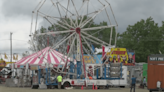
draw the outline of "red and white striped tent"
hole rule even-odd
[[[64,64],[67,59],[68,59],[69,62],[71,60],[69,59],[74,60],[71,58],[67,58],[67,56],[65,56],[62,54],[53,49],[49,48],[51,47],[46,47],[46,48],[38,52],[31,55],[25,57],[15,63],[15,66],[16,64],[18,68],[19,67],[22,65],[26,65],[28,63],[30,65],[45,65],[45,63],[48,63],[53,65],[56,66],[60,64]]]

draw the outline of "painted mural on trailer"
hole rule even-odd
[[[110,52],[107,52],[107,55],[110,55],[109,62],[121,62],[125,65],[129,65],[130,66],[135,65],[135,53],[132,51],[129,52],[125,49],[127,48],[112,48]],[[98,61],[101,60],[102,56],[100,53],[99,55],[95,55],[99,58],[94,57],[94,55],[90,57],[91,56],[85,55],[83,56],[84,58],[85,63],[98,63],[96,64],[102,63]]]

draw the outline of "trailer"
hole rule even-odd
[[[109,81],[111,82],[113,86],[117,86],[125,88],[125,87],[129,85],[128,82],[127,75],[128,77],[127,73],[128,69],[127,66],[122,66],[123,72],[122,70],[122,74],[123,74],[121,79],[117,79],[111,80]]]
[[[158,54],[156,55],[152,55],[148,56],[148,70],[147,74],[148,72],[147,79],[148,79],[147,83],[147,87],[149,91],[150,92],[160,90],[162,90],[163,92],[164,88],[164,77],[163,79],[164,75],[164,55]]]
[[[63,75],[62,88],[71,87],[75,87],[80,86],[78,87],[84,86],[88,87],[93,85],[99,87],[97,88],[104,87],[102,88],[107,88],[110,86],[120,86],[124,87],[127,86],[127,66],[122,66],[122,63],[109,63],[102,67],[102,64],[86,64],[86,68],[85,68],[87,75],[85,78],[83,74],[84,71],[80,71],[81,73],[80,77],[77,75],[67,74]],[[36,74],[34,76],[34,72],[32,77],[33,79],[33,87],[31,88],[39,88],[37,87],[43,88],[43,85],[45,89],[46,88],[57,87],[58,83],[57,82],[57,74],[52,72],[52,68],[50,67],[35,66],[31,66],[31,70],[35,70]],[[78,69],[79,70],[76,66],[76,68],[72,67],[68,67],[70,68],[66,70],[68,71],[66,72],[75,71],[71,73],[77,73]],[[92,77],[92,79],[88,78],[91,77]],[[43,79],[44,81],[41,80]],[[73,68],[73,70],[71,69]],[[36,71],[37,69],[37,73]]]
[[[103,72],[103,69],[92,71],[94,72],[90,74],[93,74],[93,79],[89,79],[87,75],[87,79],[86,80],[84,79],[72,79],[66,78],[68,79],[63,79],[62,86],[63,84],[63,87],[79,86],[85,85],[86,82],[87,86],[98,86],[98,88],[103,87],[108,88],[109,86],[113,86],[124,87],[128,85],[127,80],[127,66],[122,66],[122,77],[120,78],[115,75],[115,76],[116,77],[109,77],[112,76],[112,74],[109,72],[107,72],[106,73],[106,78],[103,73],[102,75],[101,72]],[[90,66],[100,66],[100,64],[89,64],[85,67]],[[108,69],[111,70],[108,66],[107,69],[107,71],[109,70]],[[114,76],[114,73],[113,75],[113,76]]]

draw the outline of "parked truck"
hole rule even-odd
[[[149,91],[150,92],[160,90],[164,90],[164,55],[160,54],[155,54],[157,55],[152,55],[148,56],[148,70],[147,74],[148,72],[147,79],[148,79],[147,83],[147,87]]]

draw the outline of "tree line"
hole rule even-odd
[[[150,17],[146,19],[147,20],[142,19],[133,25],[129,25],[126,30],[122,33],[118,33],[117,36],[117,43],[116,47],[123,48],[125,48],[136,51],[135,52],[136,62],[147,62],[147,56],[151,54],[159,54],[159,50],[160,51],[164,53],[164,21],[162,21],[162,25],[160,26],[153,20],[154,19]],[[59,35],[55,36],[51,35],[46,35],[44,36],[35,37],[34,39],[35,47],[36,47],[35,49],[38,50],[45,48],[47,46],[52,46],[63,37],[63,35]],[[102,31],[98,30],[89,31],[88,33],[108,43],[109,43],[110,32],[110,28],[106,28],[108,29],[103,29]],[[46,32],[52,32],[58,30],[64,30],[57,25],[53,25],[47,28],[41,27],[37,32],[43,33]],[[86,27],[91,27],[106,26],[107,24],[107,22],[101,22],[98,24],[97,24],[92,21],[85,26]],[[112,34],[113,36],[112,35],[113,40],[115,37],[115,28]],[[102,45],[97,45],[93,43],[92,44],[96,47],[100,47]],[[30,50],[34,51],[34,49],[32,46],[31,45]],[[113,41],[112,39],[112,44],[114,44],[114,40]],[[69,23],[69,19],[67,19],[68,24]],[[77,21],[80,22],[80,21],[81,20]],[[66,44],[67,43],[63,44],[66,45]],[[48,45],[47,43],[48,40]],[[86,16],[85,18],[87,18]],[[65,50],[66,52],[66,49]]]
[[[120,34],[119,32],[118,34],[117,47],[121,47],[134,50],[135,52],[135,56],[136,62],[147,62],[147,59],[148,55],[155,54],[159,54],[160,52],[160,51],[164,53],[164,21],[162,21],[162,26],[159,26],[157,22],[156,24],[154,20],[150,17],[146,19],[147,20],[142,19],[133,25],[129,25],[126,30],[126,31]]]

